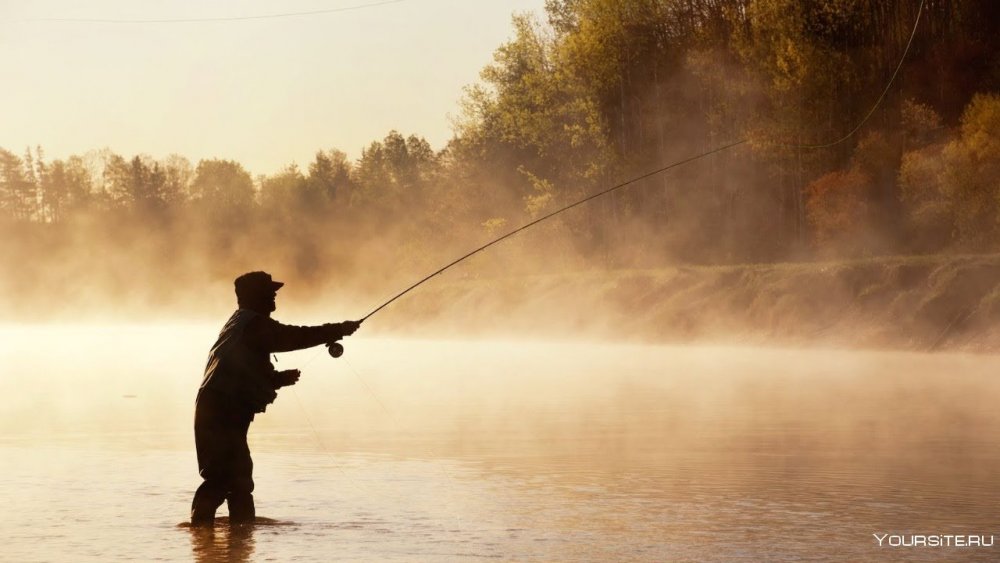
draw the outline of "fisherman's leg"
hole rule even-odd
[[[199,469],[203,481],[196,491],[191,508],[191,522],[193,526],[210,526],[214,524],[215,513],[224,501],[230,489],[233,478],[232,464],[233,454],[232,440],[233,431],[227,427],[225,417],[212,397],[199,398],[195,416],[195,437]]]
[[[255,522],[255,509],[253,496],[254,484],[252,476],[253,464],[247,441],[247,432],[249,425],[248,419],[239,437],[239,442],[235,445],[232,469],[233,473],[233,478],[227,499],[231,524],[246,524]]]
[[[225,500],[227,493],[227,485],[224,480],[218,479],[206,478],[196,491],[191,508],[191,526],[213,526],[215,515],[218,508]]]
[[[254,488],[254,484],[251,476],[248,471],[244,476],[237,477],[233,482],[232,488],[229,492],[227,499],[231,524],[240,524],[253,523],[256,518],[255,507],[252,492]]]

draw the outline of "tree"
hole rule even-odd
[[[306,196],[306,179],[294,164],[278,174],[264,178],[261,182],[261,204],[264,211],[271,216],[285,220],[296,221],[301,213],[314,212],[315,208],[309,206]]]
[[[127,210],[135,216],[150,217],[162,217],[167,207],[167,175],[159,163],[147,156],[135,156],[129,162],[119,155],[111,154],[104,169],[105,186],[114,203],[121,208]]]
[[[36,216],[37,187],[30,179],[23,161],[13,153],[4,149],[0,148],[0,209],[11,219],[18,221],[30,221]]]
[[[358,187],[359,200],[354,203],[368,204],[387,212],[411,207],[420,203],[424,190],[432,181],[438,170],[437,157],[425,139],[412,135],[406,138],[396,131],[391,131],[382,141],[375,141],[362,151],[362,155],[354,169],[353,178]]]
[[[211,159],[200,161],[195,171],[195,176],[191,186],[194,202],[211,221],[215,221],[224,226],[232,226],[241,221],[246,221],[255,201],[255,195],[253,181],[250,175],[239,163],[229,160]]]
[[[177,207],[189,198],[194,175],[193,167],[188,159],[176,154],[171,154],[159,164],[164,176],[164,182],[162,188],[162,197],[167,206]]]
[[[64,208],[69,198],[70,182],[65,165],[62,161],[57,160],[53,162],[44,175],[40,184],[42,211],[47,221],[53,223],[58,222],[62,219]]]
[[[1000,94],[976,94],[962,115],[960,137],[947,145],[943,151],[945,192],[951,197],[955,211],[957,235],[960,241],[973,247],[995,249],[1000,223]]]
[[[865,232],[869,224],[868,211],[868,193],[871,189],[871,179],[859,169],[855,168],[845,171],[833,172],[823,176],[810,184],[807,189],[806,214],[814,236],[813,240],[816,248],[822,254],[854,253],[863,248]]]
[[[475,193],[476,223],[504,221],[517,222],[575,200],[606,182],[615,163],[606,122],[601,115],[593,84],[579,70],[591,66],[568,64],[573,54],[561,37],[529,15],[514,16],[515,38],[496,50],[493,63],[481,72],[484,85],[468,89],[463,104],[462,115],[457,124],[459,137],[450,147],[450,154],[457,160],[469,163],[463,171],[462,183],[471,197]],[[593,209],[583,209],[543,228],[552,230],[567,225],[576,236],[573,241],[589,251],[596,243],[602,230],[601,211]],[[572,7],[567,5],[565,16],[570,19],[559,28],[571,33],[577,25]]]
[[[315,156],[314,161],[309,165],[307,183],[310,191],[327,202],[331,202],[346,198],[355,188],[352,176],[353,168],[345,153],[335,149],[326,152],[318,151]]]

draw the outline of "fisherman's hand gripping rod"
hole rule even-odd
[[[346,321],[333,325],[327,326],[336,327],[342,334],[324,345],[328,348],[329,355],[334,358],[338,358],[343,355],[344,351],[343,345],[339,344],[339,340],[344,337],[352,334],[357,331],[364,319],[357,321]]]

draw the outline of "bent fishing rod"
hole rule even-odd
[[[356,322],[361,323],[419,286],[456,265],[498,243],[557,215],[595,199],[631,185],[642,180],[694,161],[735,147],[746,143],[750,140],[745,138],[672,163],[630,179],[605,189],[544,215],[482,245],[449,263],[406,288],[368,313]],[[831,141],[810,144],[794,143],[779,143],[776,145],[788,148],[811,149],[827,148],[841,143],[854,136],[871,117],[884,100],[886,95],[897,77],[910,50],[919,25],[926,0],[921,0],[909,38],[897,65],[885,86],[871,108],[849,132]],[[330,343],[330,354],[337,358],[344,352],[338,343]]]

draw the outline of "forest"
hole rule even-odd
[[[897,256],[992,254],[1000,244],[1000,2],[980,0],[547,0],[544,15],[514,14],[512,35],[458,102],[452,141],[438,151],[417,133],[388,132],[351,159],[338,148],[318,148],[311,163],[254,178],[240,162],[219,158],[192,162],[183,156],[120,155],[104,148],[55,160],[41,147],[0,149],[0,282],[9,315],[33,317],[54,302],[71,309],[113,297],[124,305],[171,306],[188,298],[204,283],[230,283],[236,272],[264,268],[315,293],[337,287],[354,294],[396,290],[480,244],[587,195],[676,161],[743,139],[742,145],[643,180],[543,223],[450,274],[465,279],[557,273],[846,260]]]

